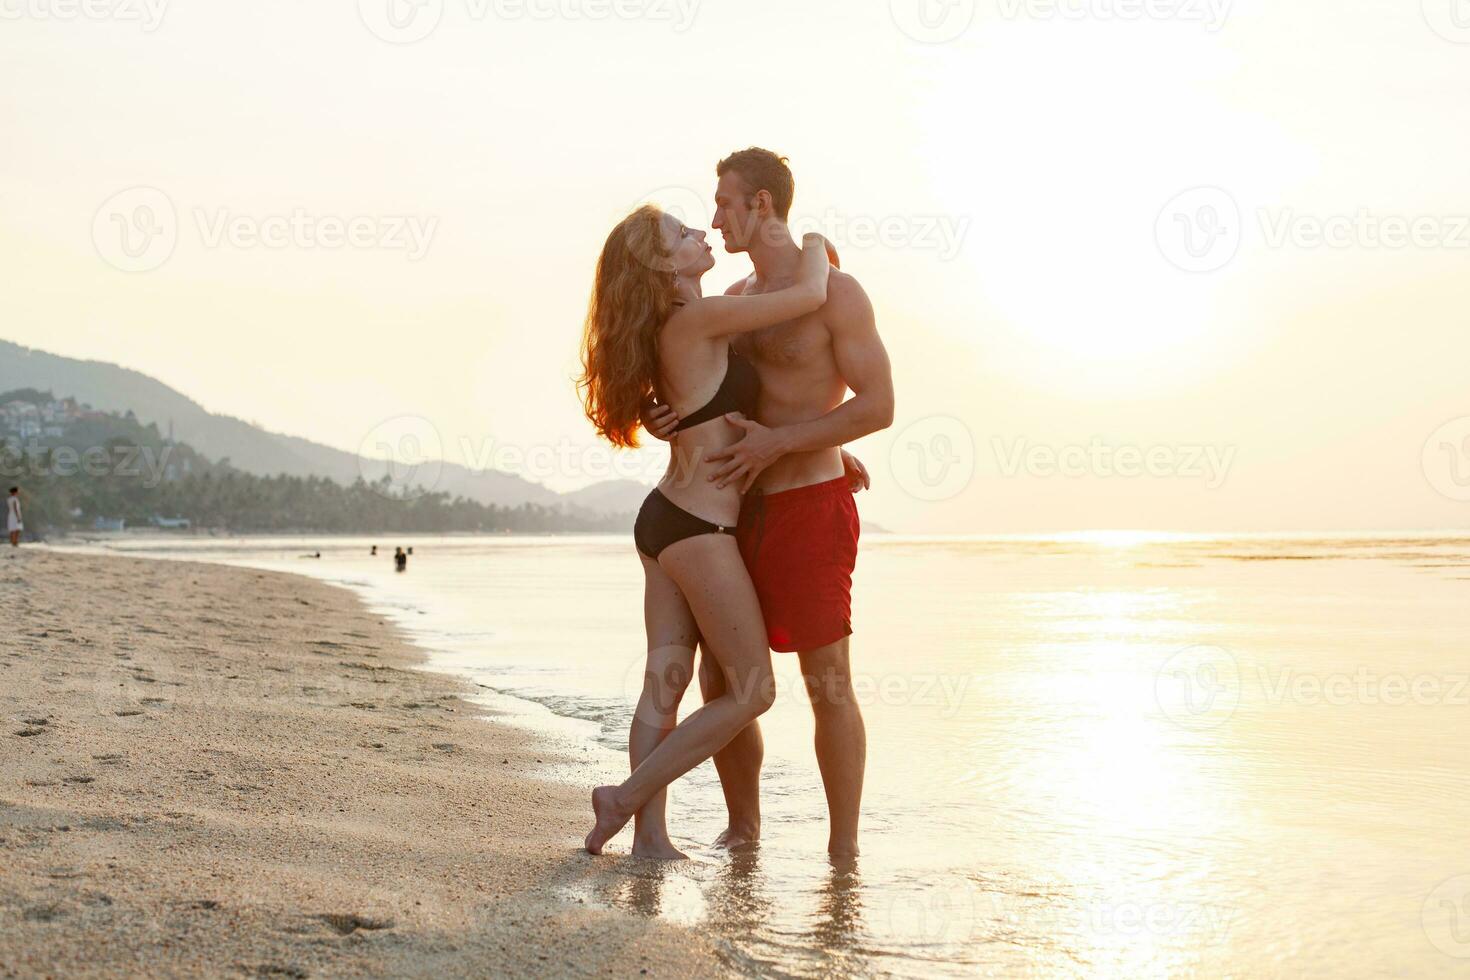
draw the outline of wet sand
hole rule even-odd
[[[348,592],[300,577],[209,565],[24,550],[0,559],[0,976],[167,976],[712,975],[732,971],[713,940],[691,929],[582,901],[639,876],[641,862],[580,854],[588,808],[583,791],[537,778],[545,766],[577,764],[530,733],[497,722],[468,700],[466,681],[413,669],[424,657]]]

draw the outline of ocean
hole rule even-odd
[[[734,967],[765,975],[1076,977],[1279,976],[1347,977],[1466,976],[1470,961],[1470,534],[1192,536],[1109,533],[1089,535],[923,538],[871,535],[864,540],[854,590],[853,657],[870,740],[861,857],[856,869],[834,867],[826,857],[825,801],[812,749],[812,720],[793,657],[776,654],[779,700],[766,719],[763,843],[734,857],[710,847],[725,818],[713,767],[706,763],[672,788],[668,824],[692,861],[632,870],[620,886],[573,896],[691,925],[719,937]],[[382,537],[364,538],[113,538],[102,547],[135,555],[217,561],[306,574],[354,588],[431,653],[431,667],[470,677],[505,721],[533,727],[587,761],[547,772],[589,788],[622,777],[629,721],[643,675],[642,573],[627,537]],[[415,547],[407,574],[394,574],[391,553],[399,545]],[[630,828],[609,849],[627,850]]]

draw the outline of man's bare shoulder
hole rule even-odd
[[[855,277],[848,273],[833,268],[829,277],[827,302],[822,312],[840,320],[855,316],[871,316],[872,306],[866,291]]]
[[[743,295],[755,277],[752,275],[738,281],[732,285],[725,291],[725,295]]]

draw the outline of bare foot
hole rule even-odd
[[[623,812],[616,804],[616,786],[603,786],[595,789],[592,794],[592,804],[596,820],[594,828],[587,836],[584,843],[585,849],[593,855],[601,855],[604,845],[615,836],[629,821],[633,816],[632,812]]]
[[[713,846],[734,850],[759,842],[759,827],[738,826],[731,824],[716,839]]]
[[[632,852],[633,857],[655,860],[672,861],[687,860],[688,856],[674,846],[667,836],[646,840],[641,839],[635,836]]]

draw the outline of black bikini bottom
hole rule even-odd
[[[735,527],[717,525],[689,513],[673,503],[656,488],[646,499],[641,508],[634,527],[635,544],[641,553],[656,560],[665,548],[685,539],[710,534],[735,534]]]

